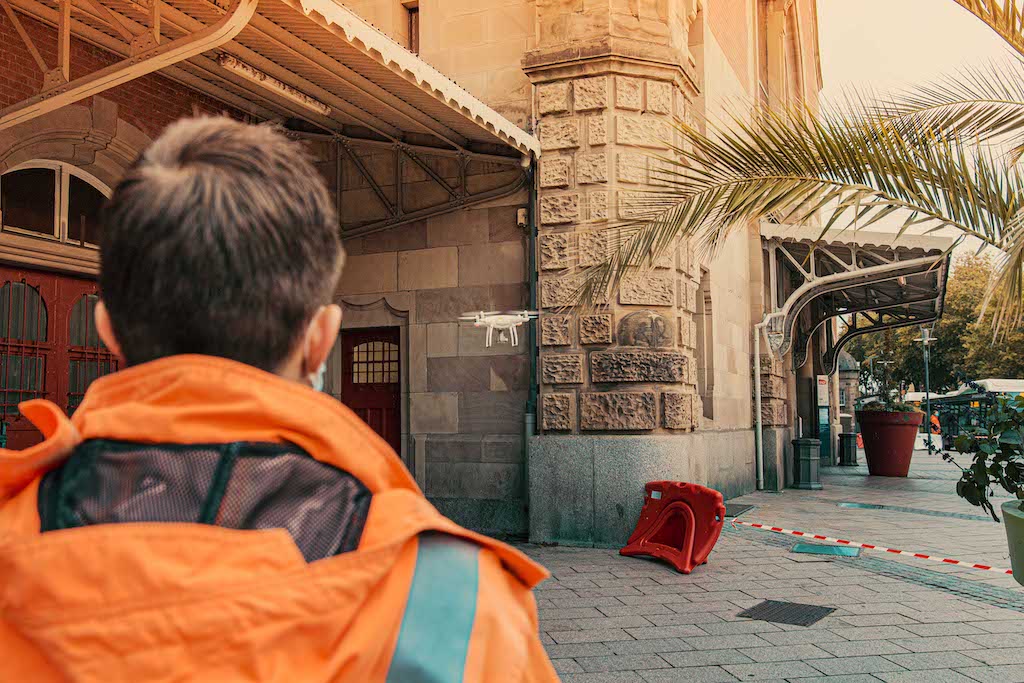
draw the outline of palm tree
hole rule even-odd
[[[1024,175],[1017,163],[1024,152],[1024,17],[1013,0],[954,0],[989,26],[1007,42],[1013,56],[1009,63],[964,70],[943,80],[883,99],[855,93],[840,105],[814,112],[803,109],[780,111],[763,108],[700,128],[677,121],[678,141],[670,147],[673,153],[660,158],[660,188],[643,195],[640,219],[618,226],[606,261],[586,271],[579,301],[583,307],[602,299],[631,271],[648,268],[655,257],[681,237],[693,240],[699,250],[712,253],[732,231],[764,218],[793,223],[820,223],[822,228],[860,229],[888,216],[901,218],[900,231],[956,230],[960,242],[971,237],[1001,253],[988,298],[994,331],[1019,326],[1024,312]]]

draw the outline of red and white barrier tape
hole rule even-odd
[[[786,534],[872,550],[882,551],[894,554],[911,556],[916,558],[929,560],[946,564],[969,567],[975,569],[993,571],[1006,574],[1012,574],[1012,570],[994,567],[986,565],[932,556],[926,554],[894,549],[853,541],[835,538],[760,524],[741,521],[733,518],[732,523],[734,529],[738,524],[781,534]]]

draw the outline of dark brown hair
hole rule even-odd
[[[336,213],[326,187],[301,146],[271,127],[247,125],[227,118],[199,118],[173,124],[141,155],[115,189],[105,209],[101,247],[101,289],[115,332],[129,365],[183,353],[221,356],[273,372],[287,357],[317,308],[331,300],[344,258]]]

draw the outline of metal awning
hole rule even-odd
[[[831,325],[825,327],[826,343],[819,349],[821,365],[827,374],[836,372],[839,352],[853,338],[873,331],[931,323],[941,315],[953,238],[916,235],[904,235],[897,239],[895,234],[860,230],[828,231],[823,236],[821,228],[763,223],[761,227],[762,240],[767,251],[772,312],[766,317],[769,346],[779,357],[793,349],[795,366],[800,367],[807,362],[809,341],[828,322],[838,318],[842,323],[839,339],[833,338]]]
[[[353,138],[500,155],[540,155],[538,141],[359,17],[356,13],[334,0],[0,0],[4,10],[14,9],[58,28],[57,63],[47,64],[26,31],[19,31],[46,77],[42,93],[0,112],[0,130],[159,69],[167,76],[263,119],[302,119],[316,129]],[[67,37],[72,35],[125,58],[101,71],[79,75],[80,69],[71,69]]]

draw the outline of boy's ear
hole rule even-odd
[[[103,301],[99,300],[96,305],[94,315],[98,335],[106,347],[117,357],[121,364],[125,364],[125,359],[118,341],[114,333],[111,321],[107,310]]]
[[[305,357],[303,361],[303,373],[307,375],[317,371],[326,360],[340,332],[342,313],[340,306],[333,304],[322,307],[315,313],[306,331],[305,350]]]

